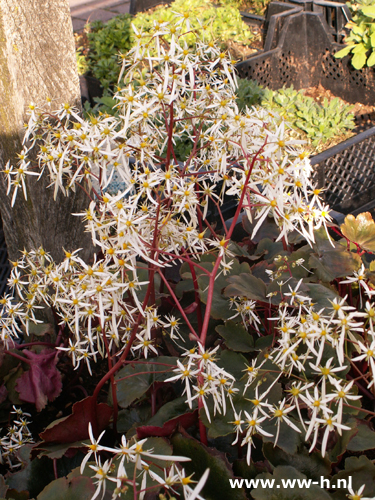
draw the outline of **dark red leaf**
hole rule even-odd
[[[30,361],[30,368],[17,380],[16,389],[19,393],[20,400],[35,404],[37,411],[41,411],[46,405],[48,401],[52,401],[60,394],[62,387],[61,374],[56,366],[58,360],[56,351],[51,351],[46,349],[39,353],[32,352],[25,349],[22,354]]]
[[[140,440],[147,437],[165,437],[169,436],[174,432],[178,425],[185,429],[187,429],[196,423],[198,414],[197,410],[193,411],[195,412],[186,413],[170,420],[164,423],[163,427],[159,427],[150,425],[150,426],[145,425],[137,428],[137,435]]]
[[[7,389],[4,383],[0,387],[0,404],[4,402],[6,400],[8,393]]]
[[[108,426],[113,410],[110,406],[104,403],[96,404],[93,408],[93,397],[90,396],[74,404],[72,408],[72,414],[57,420],[53,422],[40,434],[40,438],[45,442],[41,444],[54,443],[73,443],[77,441],[88,439],[88,426],[93,418],[93,411],[96,415],[98,427],[98,432],[100,432]]]

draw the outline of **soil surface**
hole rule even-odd
[[[352,107],[352,113],[354,114],[356,123],[356,128],[351,132],[356,133],[361,132],[375,125],[375,106],[366,105],[359,103],[351,104],[344,100],[340,98],[343,103]],[[331,91],[326,89],[320,84],[318,86],[302,89],[304,95],[311,97],[321,105],[324,101],[325,97],[329,102],[336,97]]]
[[[326,89],[320,84],[318,86],[302,89],[304,95],[311,97],[316,101],[322,105],[325,97],[330,101],[336,97],[331,91]],[[352,112],[355,116],[368,115],[373,115],[375,110],[374,106],[366,105],[359,103],[350,105],[352,106]],[[340,98],[345,104],[349,105],[349,103]]]

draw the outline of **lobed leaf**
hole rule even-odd
[[[375,252],[375,223],[370,212],[365,212],[360,214],[356,217],[350,214],[346,216],[344,223],[340,227],[342,234],[347,237],[351,241],[356,243],[363,249],[371,252]]]
[[[225,339],[225,343],[228,348],[238,352],[250,352],[254,351],[254,341],[253,337],[249,334],[245,328],[242,323],[236,323],[233,321],[227,321],[224,325],[220,325],[216,326],[216,330],[219,334],[219,335]]]

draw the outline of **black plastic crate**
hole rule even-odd
[[[375,101],[375,69],[368,67],[358,70],[352,67],[349,55],[342,59],[336,59],[333,55],[343,47],[342,40],[347,31],[345,26],[350,18],[349,8],[344,3],[318,0],[291,0],[287,3],[276,1],[270,3],[263,25],[265,34],[263,51],[236,65],[240,77],[250,79],[274,89],[292,85],[297,89],[321,85],[336,95],[351,103],[359,102],[372,105]],[[245,19],[252,18],[248,14]]]
[[[336,211],[345,214],[370,210],[375,204],[375,126],[317,155],[310,158],[311,164],[316,167],[313,178],[318,185],[325,189],[325,201]]]
[[[298,89],[316,86],[320,84],[337,96],[351,103],[375,104],[375,68],[365,68],[358,70],[352,67],[349,56],[342,59],[335,59],[334,54],[343,47],[342,40],[347,31],[345,25],[351,18],[349,9],[344,3],[321,0],[289,0],[288,2],[274,1],[270,3],[262,25],[265,34],[263,51],[236,65],[240,77],[253,80],[272,89],[278,89],[284,86],[293,86]],[[325,199],[333,209],[344,214],[366,210],[375,205],[375,127],[358,134],[352,138],[311,158],[312,164],[316,166],[314,177],[319,186],[325,188]],[[367,124],[362,120],[360,127],[365,128]]]

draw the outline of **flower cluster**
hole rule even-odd
[[[293,288],[289,287],[290,292],[286,292],[278,308],[278,316],[270,319],[277,320],[278,339],[264,355],[254,359],[252,365],[247,368],[244,395],[249,387],[260,387],[262,376],[270,370],[279,372],[279,377],[284,376],[290,379],[288,395],[278,407],[268,403],[266,397],[270,389],[255,398],[254,412],[251,416],[245,411],[246,420],[241,418],[241,412],[236,413],[235,430],[238,439],[239,433],[245,435],[242,444],[247,444],[249,450],[252,443],[251,437],[254,432],[268,436],[259,424],[264,421],[276,419],[277,429],[274,443],[277,444],[280,421],[284,422],[298,432],[305,431],[305,442],[312,437],[310,451],[314,450],[321,429],[322,433],[321,454],[325,455],[328,439],[331,432],[335,430],[341,435],[343,431],[351,428],[343,424],[343,406],[350,406],[361,397],[355,389],[354,380],[347,382],[344,377],[353,362],[365,361],[370,369],[360,377],[367,381],[369,389],[374,385],[375,375],[375,336],[373,326],[373,319],[375,315],[375,305],[371,300],[375,292],[368,286],[363,265],[360,270],[340,283],[345,284],[358,283],[360,288],[368,298],[363,312],[352,306],[347,305],[346,298],[331,301],[331,310],[323,309],[318,312],[313,308],[311,297],[299,290],[302,280]],[[237,309],[241,312],[249,300],[238,298]],[[285,416],[291,412],[299,419],[299,427]],[[315,379],[317,383],[307,382],[306,372]],[[354,356],[347,351],[350,344],[354,347]],[[261,320],[252,313],[255,324]],[[244,323],[248,324],[247,318],[241,315]]]
[[[16,452],[27,443],[34,443],[31,433],[28,427],[31,423],[27,418],[31,416],[20,408],[13,407],[11,414],[15,415],[11,424],[7,429],[7,434],[0,437],[0,462],[2,465],[5,461],[11,470],[22,466],[22,461]]]
[[[177,490],[181,487],[185,500],[193,500],[197,499],[204,500],[199,494],[204,486],[209,474],[208,468],[193,489],[192,485],[196,482],[191,477],[186,475],[184,469],[177,466],[175,462],[186,462],[191,460],[185,457],[171,456],[155,453],[153,448],[147,448],[147,439],[129,442],[123,434],[119,448],[112,448],[101,445],[100,441],[105,431],[96,440],[93,435],[91,424],[89,424],[89,434],[91,443],[87,445],[88,451],[81,465],[81,474],[92,455],[95,460],[95,465],[88,465],[95,473],[97,488],[91,500],[95,499],[102,491],[102,499],[105,494],[108,482],[114,484],[112,499],[118,498],[132,487],[135,498],[143,499],[146,492],[162,488],[170,494],[176,494]],[[115,456],[101,464],[100,452],[109,452]],[[166,468],[159,466],[158,461],[167,462]]]
[[[175,22],[156,25],[152,35],[137,33],[138,43],[123,61],[124,86],[116,95],[122,119],[106,116],[84,120],[70,105],[65,105],[53,115],[56,121],[51,127],[51,113],[45,113],[30,104],[30,120],[25,136],[25,146],[16,169],[8,165],[5,171],[13,201],[21,188],[27,196],[25,178],[29,175],[40,175],[47,169],[56,194],[59,189],[66,194],[79,183],[85,184],[93,199],[84,216],[87,228],[104,257],[89,266],[80,259],[77,251],[67,252],[65,261],[57,266],[42,249],[26,253],[14,266],[10,282],[22,300],[15,306],[9,297],[5,299],[2,323],[2,338],[5,342],[19,333],[19,320],[27,327],[29,321],[36,321],[35,311],[43,302],[52,305],[74,334],[69,344],[62,348],[71,353],[75,366],[83,359],[88,363],[104,352],[103,344],[107,341],[121,352],[137,324],[132,352],[145,355],[156,351],[150,330],[171,322],[161,320],[153,303],[149,308],[139,300],[140,288],[148,282],[142,278],[142,267],[154,266],[157,273],[179,260],[198,259],[206,252],[219,256],[221,270],[231,268],[227,234],[221,235],[208,221],[209,214],[223,203],[224,196],[236,197],[249,217],[256,219],[253,236],[269,214],[281,228],[280,239],[295,229],[312,242],[314,228],[325,224],[330,217],[310,181],[311,167],[303,152],[294,141],[288,141],[284,121],[260,109],[249,109],[243,114],[238,111],[235,101],[235,80],[233,62],[212,43],[200,41],[198,32],[195,52],[184,43],[185,17],[181,15]],[[174,155],[174,140],[184,132],[191,140],[191,154],[182,165]],[[125,189],[111,195],[107,189],[115,173],[123,181]],[[37,142],[41,142],[37,167],[29,161],[28,152]],[[172,34],[169,44],[163,37]],[[156,55],[148,56],[152,46]]]
[[[238,379],[221,363],[222,345],[207,342],[213,294],[217,278],[230,272],[235,260],[230,244],[235,225],[242,213],[251,227],[251,240],[266,220],[273,220],[279,230],[278,239],[286,245],[291,231],[312,245],[315,231],[330,222],[329,210],[311,180],[311,166],[298,141],[290,140],[285,122],[261,109],[238,110],[235,100],[236,79],[232,60],[212,42],[206,43],[197,31],[195,51],[188,47],[183,34],[189,30],[188,16],[177,16],[175,22],[156,23],[151,33],[136,32],[138,43],[124,60],[117,100],[121,119],[105,115],[85,120],[67,104],[54,114],[41,111],[31,104],[24,148],[16,169],[8,165],[5,171],[14,203],[20,189],[27,196],[27,175],[49,175],[54,191],[68,194],[80,184],[89,194],[90,204],[82,216],[98,252],[90,265],[80,258],[79,250],[67,249],[65,260],[57,265],[43,249],[25,251],[13,267],[9,283],[18,299],[5,295],[0,320],[2,342],[9,347],[23,328],[28,333],[30,323],[38,323],[38,308],[51,306],[65,330],[57,349],[69,355],[75,368],[85,363],[91,375],[93,362],[105,357],[118,368],[127,357],[147,359],[162,352],[163,333],[173,340],[180,359],[167,382],[181,383],[190,409],[197,401],[201,422],[205,418],[208,426],[219,416],[234,426],[235,441],[246,447],[249,464],[255,434],[278,443],[284,425],[305,436],[313,450],[322,434],[321,451],[325,455],[330,432],[349,429],[343,419],[344,408],[359,398],[353,381],[344,380],[350,364],[360,361],[368,363],[370,370],[364,377],[371,388],[374,384],[375,335],[373,329],[374,306],[370,301],[372,293],[362,269],[343,284],[357,282],[369,299],[363,313],[346,304],[346,298],[332,301],[331,310],[316,310],[302,280],[285,291],[275,308],[275,291],[269,292],[269,317],[260,312],[268,305],[238,295],[227,306],[254,336],[263,336],[269,323],[272,343],[245,364]],[[107,480],[114,485],[114,498],[131,485],[142,497],[150,480],[174,493],[174,486],[181,484],[188,499],[199,498],[206,473],[193,491],[189,485],[191,481],[176,464],[166,466],[163,473],[148,464],[153,459],[179,462],[183,457],[162,457],[146,449],[144,440],[131,444],[123,437],[119,448],[104,447],[95,440],[90,428],[91,443],[83,467],[92,455],[97,489],[93,499],[106,489]],[[181,264],[189,268],[195,301],[187,310],[197,310],[197,326],[190,322],[167,272]],[[175,143],[182,134],[190,140],[190,152],[182,163],[176,156]],[[220,210],[228,196],[238,203],[233,221],[227,224]],[[114,175],[123,181],[123,189],[113,193],[109,188]],[[268,273],[277,284],[284,266],[289,267],[286,256],[277,272]],[[29,150],[38,145],[39,149],[36,165],[28,157]],[[115,460],[100,461],[99,452],[114,453]],[[182,319],[190,332],[182,335]],[[302,266],[303,259],[296,260],[291,266]],[[355,334],[363,333],[363,343]],[[306,379],[315,378],[314,386]],[[202,292],[202,282],[209,284]]]

